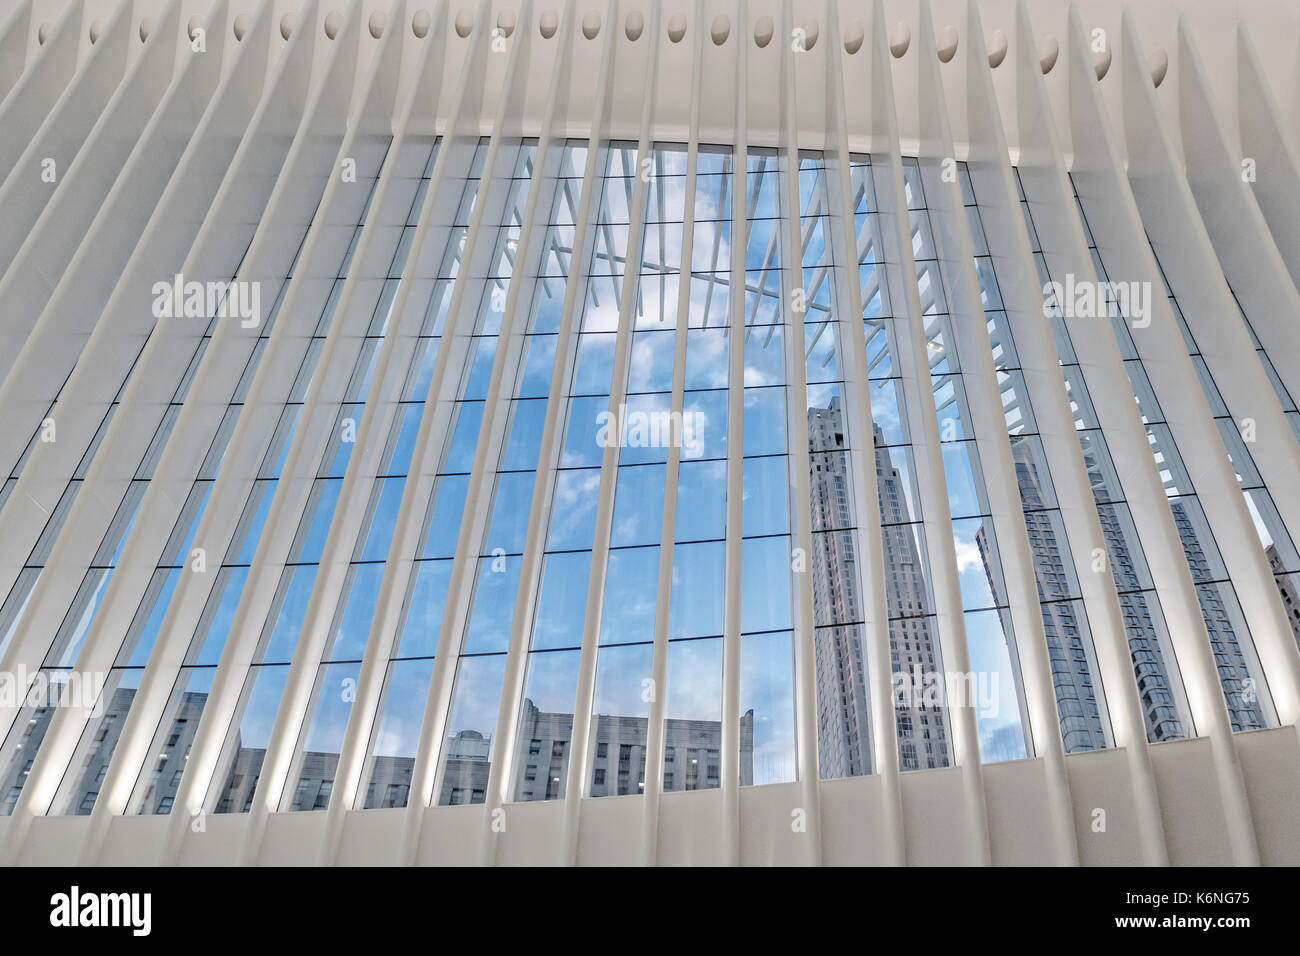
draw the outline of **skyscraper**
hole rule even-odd
[[[934,675],[943,683],[931,619],[922,615],[927,605],[924,574],[918,544],[906,522],[904,481],[890,460],[881,428],[874,426],[875,460],[884,544],[883,564],[890,615],[889,628],[900,764],[903,769],[943,767],[951,761],[943,709],[924,693],[926,676]],[[816,628],[819,771],[824,779],[870,772],[870,729],[861,627],[827,625]],[[824,533],[816,535],[811,564],[815,621],[852,620],[861,617],[860,572],[850,536]],[[854,528],[846,455],[815,453],[810,455],[810,494],[814,530]],[[808,409],[809,447],[817,449],[843,448],[845,424],[838,396],[825,408]]]
[[[1266,552],[1277,583],[1298,648],[1300,648],[1300,593],[1297,589],[1294,577],[1286,573],[1283,559],[1276,545],[1270,545]]]
[[[1105,747],[1106,738],[1092,681],[1096,663],[1090,659],[1091,649],[1086,643],[1064,564],[1062,551],[1065,543],[1059,540],[1053,518],[1044,508],[1046,501],[1032,446],[1019,436],[1011,436],[1011,448],[1031,551],[1064,747],[1067,753]],[[999,576],[993,572],[984,527],[980,528],[976,538],[991,589],[999,603]]]

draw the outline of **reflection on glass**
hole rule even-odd
[[[419,736],[433,664],[432,657],[392,661],[385,683],[385,692],[363,774],[364,789],[362,806],[367,809],[379,807],[403,807],[407,805]]]

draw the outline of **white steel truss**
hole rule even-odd
[[[484,0],[0,0],[0,860],[10,864],[1294,864],[1300,861],[1300,409],[1300,12],[1285,0]],[[586,412],[617,421],[641,406],[686,423],[712,400],[707,468],[680,439],[647,458],[623,437],[575,455]],[[567,643],[546,643],[561,568],[581,568]],[[927,707],[899,703],[913,660],[929,662],[950,694]],[[762,473],[777,475],[777,527],[752,528]],[[993,677],[995,702],[951,694],[952,679]],[[627,504],[649,487],[646,534],[626,538]],[[581,544],[554,544],[563,507],[587,522]],[[754,624],[775,576],[786,617]],[[710,534],[694,529],[706,491],[719,502]],[[611,715],[611,680],[642,695]],[[716,626],[682,629],[697,601]],[[637,602],[619,588],[642,558]],[[721,347],[706,385],[699,362]]]

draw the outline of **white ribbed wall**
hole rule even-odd
[[[1018,642],[1033,758],[981,766],[972,709],[954,708],[955,767],[900,774],[889,697],[889,653],[880,570],[864,590],[876,773],[818,782],[810,608],[795,604],[798,783],[741,788],[728,750],[719,791],[582,799],[583,761],[570,762],[567,800],[507,805],[504,833],[490,825],[510,787],[495,765],[486,806],[430,807],[456,655],[443,652],[435,666],[410,808],[351,811],[445,421],[429,401],[328,811],[277,813],[341,578],[395,407],[391,386],[367,407],[337,510],[285,696],[250,813],[207,815],[199,832],[179,806],[200,806],[311,481],[283,481],[249,585],[250,629],[231,633],[171,816],[123,814],[207,593],[179,585],[93,814],[45,816],[85,723],[81,711],[58,712],[13,815],[0,818],[0,858],[10,863],[904,863],[1087,864],[1300,863],[1300,655],[1168,302],[1157,294],[1152,324],[1133,336],[1244,608],[1279,727],[1232,734],[1190,575],[1113,338],[1074,339],[1151,568],[1199,737],[1148,746],[1113,582],[1085,571],[1101,535],[1011,174],[1016,164],[1053,273],[1094,274],[1068,171],[1110,276],[1162,285],[1146,231],[1233,416],[1254,418],[1262,438],[1250,452],[1293,538],[1300,538],[1300,451],[1231,301],[1231,283],[1285,385],[1300,395],[1300,11],[1284,0],[1134,2],[829,0],[493,0],[0,0],[0,463],[8,475],[28,442],[32,419],[61,389],[58,442],[33,452],[0,516],[0,597],[10,589],[136,354],[144,365],[132,379],[0,668],[38,667],[103,536],[127,484],[179,375],[168,358],[193,351],[202,323],[154,324],[135,291],[182,247],[185,274],[233,275],[275,288],[289,269],[292,239],[317,210],[287,302],[311,302],[311,265],[356,218],[332,172],[378,130],[395,138],[375,196],[380,204],[400,141],[436,132],[445,142],[535,136],[542,150],[569,140],[742,144],[825,151],[846,190],[848,153],[870,153],[896,315],[915,327],[913,378],[927,376],[900,158],[919,155],[963,355],[989,355],[969,243],[959,187],[940,176],[947,157],[968,163],[1088,610],[1115,748],[1063,754],[1028,545],[992,360],[963,366]],[[252,347],[220,323],[78,659],[81,670],[108,669]],[[962,615],[949,538],[935,418],[917,403],[913,435],[939,614]],[[347,310],[361,280],[349,282],[308,405],[337,403],[349,347],[370,316]],[[737,741],[740,582],[727,578],[722,740]],[[480,436],[460,542],[471,553],[485,523],[499,421]],[[294,369],[292,334],[276,329],[248,404],[279,409]],[[844,373],[856,450],[871,443],[860,325],[848,321]],[[196,540],[223,551],[247,489],[219,476]],[[254,471],[276,420],[246,414],[235,428],[222,474]],[[592,587],[573,752],[589,725],[600,590]],[[881,553],[874,478],[866,467],[855,476],[862,554]],[[517,611],[499,727],[513,734],[527,638]],[[597,504],[596,581],[613,509],[614,449],[608,449]],[[442,648],[468,598],[473,564],[456,560]],[[285,474],[319,456],[328,422],[295,437]],[[536,575],[545,495],[534,495],[522,580]],[[794,496],[807,498],[807,467],[798,414],[790,419]],[[519,344],[507,323],[489,392],[491,406]],[[227,241],[231,223],[260,223],[247,254]],[[208,52],[190,53],[186,26],[207,23]],[[652,709],[650,749],[662,758],[662,702]],[[1097,27],[1108,37],[1104,76],[1089,45]],[[43,158],[57,160],[58,189],[40,183]],[[796,25],[817,41],[797,54],[787,39]],[[943,646],[949,666],[966,671],[961,644]],[[754,43],[759,18],[774,21],[773,42]],[[490,50],[495,23],[510,25],[502,53]],[[739,508],[740,469],[732,462],[728,499]],[[385,370],[402,340],[390,335],[378,360]],[[860,290],[845,282],[849,313],[861,314]],[[457,360],[444,348],[434,391]],[[21,710],[0,704],[0,736]],[[557,424],[550,420],[542,443],[558,454]],[[807,832],[792,832],[791,810],[806,811]],[[1256,180],[1242,181],[1242,158],[1255,160]],[[424,38],[411,25],[423,10],[431,14]],[[573,292],[559,337],[572,335]],[[1106,832],[1092,829],[1095,808],[1106,809]],[[479,202],[464,255],[473,256]],[[672,544],[672,495],[663,531]],[[937,51],[955,33],[955,56]]]

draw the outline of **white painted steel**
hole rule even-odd
[[[1300,863],[1300,813],[1264,795],[1300,775],[1298,610],[1280,593],[1168,300],[1161,293],[1159,261],[1225,405],[1261,435],[1249,452],[1291,538],[1300,539],[1298,414],[1262,374],[1261,353],[1300,397],[1300,86],[1294,73],[1300,14],[1285,0],[0,0],[0,603],[30,586],[0,672],[28,680],[47,658],[205,325],[157,325],[147,311],[146,288],[175,271],[280,285],[307,235],[270,338],[218,321],[93,616],[75,668],[86,675],[113,666],[253,348],[265,348],[194,536],[215,568],[229,546],[359,209],[334,172],[343,158],[391,137],[372,208],[392,190],[401,144],[441,137],[405,274],[438,253],[440,192],[465,174],[462,161],[486,137],[481,187],[419,429],[327,810],[283,813],[342,589],[421,317],[405,307],[412,283],[401,283],[250,811],[216,815],[207,801],[296,530],[371,313],[373,279],[354,269],[343,288],[169,816],[136,816],[130,803],[217,575],[181,574],[88,820],[65,815],[57,797],[91,715],[83,707],[57,707],[0,831],[0,861],[10,863]],[[823,150],[836,298],[871,737],[871,774],[820,781],[812,575],[793,574],[794,783],[740,786],[745,297],[732,295],[729,314],[721,783],[717,793],[663,793],[666,681],[680,450],[671,447],[658,551],[645,794],[590,797],[592,716],[620,449],[603,450],[564,799],[528,805],[511,803],[518,729],[606,144],[685,143],[687,218],[701,146],[733,144],[730,287],[746,283],[746,157],[750,149],[776,148],[783,171],[779,200],[792,548],[811,553],[803,313],[791,306],[800,279],[799,151]],[[973,705],[950,705],[950,769],[901,773],[855,234],[850,157],[869,153],[944,667],[970,671],[903,172],[903,157],[918,157],[998,543],[1029,757],[1019,762],[983,762]],[[1166,619],[1194,736],[1148,744],[1123,611],[1110,567],[1088,571],[1105,540],[1017,194],[1017,171],[1052,275],[1097,281],[1071,185],[1110,278],[1151,283],[1151,324],[1132,338],[1193,482],[1257,651],[1268,729],[1233,733],[1202,608],[1114,336],[1074,333],[1073,345]],[[549,207],[550,180],[566,140],[588,146],[483,805],[436,807],[458,667]],[[536,138],[536,159],[452,567],[406,809],[355,810],[489,255],[511,147]],[[945,160],[967,161],[1096,652],[1111,750],[1065,754],[1034,568],[959,186],[944,176]],[[637,177],[620,300],[609,411],[626,401],[647,186]],[[671,410],[683,408],[690,282],[679,286]],[[361,231],[354,263],[384,246],[377,215]],[[40,542],[58,502],[82,482],[51,546]],[[21,700],[0,700],[0,733],[25,714]],[[1005,60],[989,62],[994,30],[1008,37]],[[689,275],[694,229],[685,223],[680,253]],[[1095,809],[1107,808],[1114,833],[1095,831]],[[890,32],[905,25],[910,42],[891,53]],[[204,51],[194,49],[189,24],[207,28]],[[48,416],[59,438],[32,439]],[[1040,44],[1060,51],[1045,73]],[[807,831],[782,832],[797,810]]]

